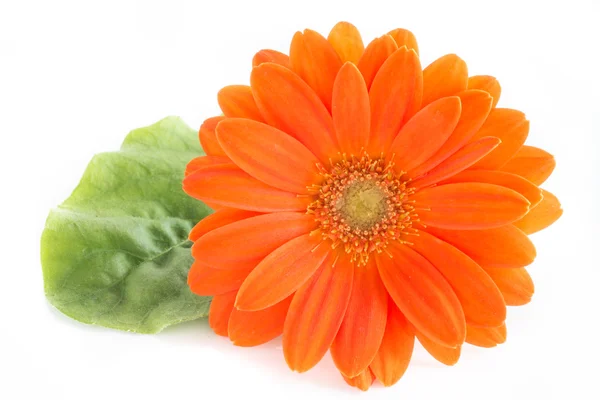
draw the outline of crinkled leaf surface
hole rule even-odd
[[[210,298],[197,296],[190,292],[186,282],[188,270],[193,260],[190,253],[191,242],[186,239],[190,230],[200,219],[211,213],[211,209],[186,195],[180,188],[186,162],[203,153],[198,143],[197,133],[176,117],[169,117],[153,125],[132,131],[126,138],[120,151],[100,154],[94,157],[88,166],[78,186],[64,203],[50,212],[41,241],[41,255],[46,295],[51,304],[65,314],[81,322],[143,333],[155,333],[167,326],[207,315]]]

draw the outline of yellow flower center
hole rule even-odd
[[[360,264],[365,264],[373,251],[382,252],[391,240],[401,240],[401,233],[410,233],[414,231],[411,227],[415,209],[407,198],[415,191],[406,186],[407,182],[403,174],[394,174],[391,163],[386,163],[384,159],[371,159],[367,154],[360,158],[352,157],[335,163],[329,170],[321,166],[322,183],[309,188],[315,199],[308,207],[307,212],[314,215],[319,224],[317,232],[321,234],[324,240],[331,240],[333,249],[343,244],[345,251],[351,255],[352,260]]]
[[[384,218],[388,211],[387,195],[382,191],[381,187],[376,180],[370,179],[363,180],[359,178],[347,186],[342,194],[337,200],[335,206],[335,210],[351,229],[364,231],[370,229]]]

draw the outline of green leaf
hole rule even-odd
[[[186,195],[180,187],[186,163],[193,158],[203,154],[198,142],[197,133],[176,117],[168,117],[151,126],[132,131],[126,138],[119,152],[97,154],[89,164],[78,186],[64,203],[50,212],[41,241],[41,256],[45,290],[48,301],[63,313],[81,322],[142,333],[155,333],[170,325],[206,316],[211,298],[197,296],[190,292],[186,282],[188,270],[193,260],[190,253],[191,244],[187,239],[190,229],[200,220],[212,212],[210,208]]]

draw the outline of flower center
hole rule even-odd
[[[347,186],[342,194],[337,200],[335,204],[335,210],[351,229],[363,231],[370,229],[384,218],[388,211],[387,196],[382,190],[380,185],[374,179],[360,180],[355,180]]]
[[[373,251],[381,253],[392,240],[401,240],[401,233],[411,233],[415,230],[411,228],[415,209],[408,198],[414,191],[406,186],[407,181],[403,173],[397,174],[393,173],[392,163],[386,163],[384,159],[371,159],[367,154],[359,159],[353,156],[336,163],[329,170],[321,166],[322,184],[308,187],[315,199],[307,208],[308,213],[313,214],[319,223],[317,232],[321,234],[324,240],[331,240],[333,249],[343,244],[345,252],[351,255],[353,261],[360,265],[365,264]]]

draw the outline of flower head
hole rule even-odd
[[[490,348],[506,340],[506,305],[527,304],[534,288],[525,268],[535,259],[535,249],[527,235],[550,225],[561,215],[560,203],[552,194],[538,187],[554,169],[553,157],[539,148],[524,145],[530,125],[521,111],[496,107],[500,94],[500,84],[491,76],[468,76],[466,63],[454,54],[445,55],[422,69],[415,38],[408,30],[396,29],[364,46],[356,27],[344,22],[335,25],[327,39],[310,29],[294,34],[289,57],[273,50],[262,50],[254,56],[249,86],[227,86],[219,92],[218,101],[224,115],[207,119],[199,130],[201,144],[208,155],[190,161],[183,184],[185,192],[213,206],[215,213],[201,221],[190,233],[195,260],[187,280],[194,293],[213,296],[209,321],[214,331],[240,346],[256,346],[283,334],[283,352],[290,368],[301,372],[313,368],[328,351],[347,383],[365,390],[377,379],[388,387],[398,381],[408,367],[416,337],[432,356],[449,366],[457,362],[463,343]]]

